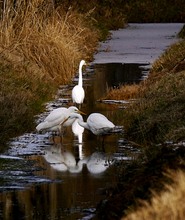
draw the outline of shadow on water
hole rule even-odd
[[[116,135],[108,136],[105,141],[105,153],[101,147],[100,140],[88,131],[81,128],[75,123],[71,128],[67,128],[64,137],[62,145],[59,137],[55,137],[54,144],[48,133],[44,134],[30,133],[14,139],[10,144],[8,151],[1,155],[0,160],[1,171],[0,172],[0,218],[5,219],[81,219],[85,218],[90,219],[94,214],[95,208],[98,202],[105,197],[106,192],[105,188],[110,186],[116,182],[119,169],[119,162],[124,161],[128,163],[139,154],[139,151],[125,141],[123,135]],[[114,106],[108,104],[97,102],[97,100],[104,96],[110,87],[117,87],[123,84],[128,84],[137,83],[142,80],[147,76],[147,66],[135,64],[92,64],[89,68],[84,76],[84,86],[86,93],[85,102],[81,109],[88,114],[92,112],[100,112],[107,116],[114,124],[119,125],[120,118],[114,116],[119,112],[120,117],[125,109],[121,108],[114,108]],[[46,105],[46,112],[39,116],[38,121],[43,119],[52,109],[61,106],[67,106],[71,105],[71,89],[73,85],[66,87],[61,87],[57,99]],[[74,84],[79,79],[75,78]]]

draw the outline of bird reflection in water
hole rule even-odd
[[[90,156],[79,159],[78,163],[73,153],[69,151],[64,149],[59,145],[57,147],[53,145],[47,148],[46,149],[44,155],[45,160],[48,162],[53,169],[63,172],[68,171],[71,173],[80,173],[82,170],[84,165],[86,165],[88,171],[92,174],[100,174],[104,172],[112,165],[114,161],[112,157],[103,152],[95,152],[90,155]]]
[[[57,145],[59,146],[53,145],[51,146],[46,148],[43,155],[44,159],[48,162],[53,169],[60,171],[66,171],[70,169],[72,167],[76,167],[76,160],[73,154],[69,151],[65,149],[59,144]]]
[[[81,164],[86,164],[87,170],[92,174],[100,174],[104,172],[112,165],[114,161],[112,157],[110,155],[106,155],[104,152],[99,152],[99,151],[92,153],[90,156],[86,157],[81,161],[79,161],[76,167],[72,167],[68,170],[73,173],[75,172],[79,172],[79,167],[80,169]]]
[[[76,118],[74,122],[72,125],[72,131],[75,137],[77,137],[78,152],[79,158],[81,161],[83,158],[83,152],[82,148],[83,144],[82,145],[83,141],[83,138],[84,128],[78,124],[78,120]]]

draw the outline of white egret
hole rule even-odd
[[[43,131],[53,131],[61,133],[61,131],[62,127],[66,127],[72,125],[72,124],[75,120],[75,118],[69,118],[70,114],[73,113],[85,114],[79,110],[78,109],[77,107],[73,106],[72,106],[68,108],[62,107],[55,109],[46,117],[44,121],[37,125],[36,129],[38,132]]]
[[[86,62],[83,60],[82,59],[79,65],[79,76],[78,85],[75,86],[72,90],[72,100],[73,102],[78,104],[82,104],[84,100],[85,94],[83,87],[82,71],[83,64],[84,65],[86,65]]]
[[[93,134],[98,135],[105,135],[112,131],[115,126],[112,122],[108,120],[105,116],[99,113],[93,113],[89,115],[86,122],[84,122],[83,117],[81,115],[74,113],[73,113],[67,118],[70,119],[70,120],[78,118],[78,121],[79,125],[91,131]]]
[[[116,126],[107,118],[102,114],[98,113],[93,113],[89,115],[86,122],[84,122],[83,118],[80,114],[72,113],[71,115],[70,113],[69,119],[74,119],[74,118],[78,119],[78,121],[79,125],[89,130],[94,134],[99,136],[103,136],[102,143],[102,147],[104,144],[104,137],[105,135],[109,135],[115,133],[119,133],[123,131],[122,126]]]

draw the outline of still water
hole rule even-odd
[[[118,134],[107,137],[105,141],[105,151],[102,150],[101,141],[94,135],[78,126],[78,124],[74,124],[73,128],[67,128],[65,132],[63,142],[57,136],[53,139],[49,133],[43,134],[29,133],[14,139],[10,144],[9,149],[0,156],[0,162],[3,168],[0,172],[0,218],[9,220],[18,219],[47,219],[51,220],[58,219],[92,219],[94,215],[96,206],[100,201],[106,197],[106,188],[115,184],[118,177],[117,173],[119,170],[119,161],[129,162],[139,154],[138,150],[128,144],[124,139],[124,134]],[[95,112],[99,112],[105,115],[116,125],[120,125],[121,117],[124,112],[123,103],[115,109],[115,103],[107,104],[97,101],[105,96],[110,87],[118,87],[122,84],[128,84],[137,83],[147,77],[147,65],[141,64],[110,64],[92,64],[86,71],[84,75],[85,102],[80,109],[88,114]],[[41,121],[51,110],[60,106],[67,106],[72,105],[71,100],[71,89],[77,82],[78,78],[76,78],[73,85],[62,87],[59,90],[55,100],[50,103],[47,103],[45,112],[36,118],[37,123]]]

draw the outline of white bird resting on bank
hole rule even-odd
[[[48,131],[57,132],[61,133],[63,127],[71,126],[75,120],[75,118],[69,118],[70,114],[74,113],[77,114],[84,114],[84,113],[80,111],[77,107],[73,106],[72,106],[68,108],[62,107],[55,109],[44,119],[44,121],[37,125],[36,130],[39,132],[44,131]]]
[[[75,113],[71,113],[68,119],[69,120],[75,119],[79,119],[78,120],[79,125],[91,131],[93,134],[98,135],[106,135],[114,133],[121,133],[123,130],[121,126],[116,126],[107,118],[102,114],[98,113],[93,113],[89,115],[86,122],[84,122],[83,117],[80,115]]]
[[[83,60],[82,59],[79,65],[79,76],[78,85],[75,86],[72,90],[72,100],[73,102],[78,104],[82,104],[84,100],[85,94],[83,87],[82,71],[83,64],[84,65],[86,65],[86,62]]]

